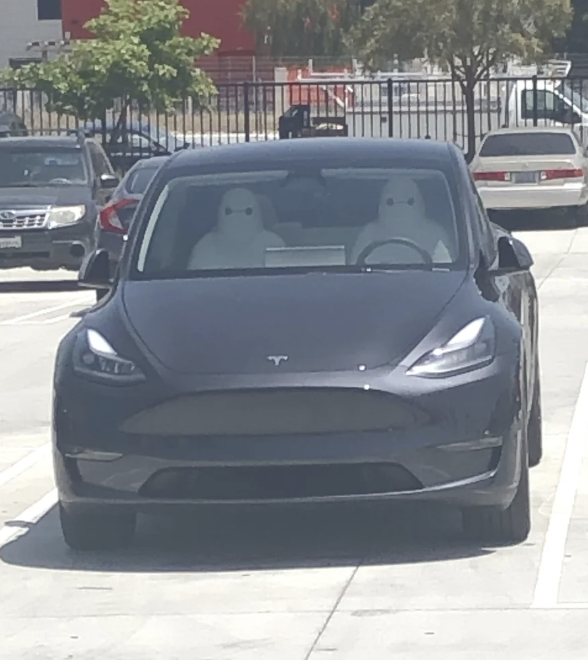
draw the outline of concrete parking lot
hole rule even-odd
[[[493,660],[585,660],[588,654],[588,466],[585,454],[588,432],[588,228],[520,232],[534,254],[541,301],[541,342],[545,459],[532,473],[533,531],[527,543],[511,548],[480,547],[461,540],[455,512],[429,509],[346,508],[228,513],[142,521],[136,545],[129,551],[79,556],[67,551],[58,528],[49,446],[52,361],[59,338],[76,322],[69,314],[92,303],[90,291],[16,291],[7,284],[0,288],[0,659],[15,660],[149,660],[153,659],[244,660],[381,660]],[[0,273],[0,284],[33,279],[32,272]]]

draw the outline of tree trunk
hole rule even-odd
[[[475,98],[474,94],[477,82],[475,76],[467,76],[463,85],[463,93],[466,107],[467,143],[466,160],[469,164],[475,156],[477,143],[476,127],[475,104]]]

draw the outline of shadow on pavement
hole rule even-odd
[[[375,507],[356,506],[322,507],[318,509],[287,508],[255,511],[229,510],[166,518],[145,517],[140,519],[137,537],[132,547],[114,552],[76,553],[68,550],[62,539],[56,509],[51,511],[32,527],[23,524],[24,534],[0,549],[0,560],[11,565],[33,568],[74,571],[136,572],[205,572],[275,570],[337,566],[409,564],[491,555],[492,550],[464,542],[461,534],[460,519],[457,512],[436,507],[410,506],[394,509],[379,505]]]
[[[82,290],[78,285],[77,280],[49,280],[33,281],[29,280],[23,281],[14,281],[8,280],[0,281],[0,293],[30,293],[57,292],[68,292]]]

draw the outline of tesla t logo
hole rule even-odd
[[[0,211],[0,220],[6,221],[9,220],[14,220],[16,217],[16,213],[13,211]]]
[[[283,362],[288,361],[288,356],[284,355],[269,355],[271,356],[267,356],[267,359],[272,362],[273,362],[274,366],[278,366]]]

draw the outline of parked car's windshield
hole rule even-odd
[[[578,86],[576,85],[571,85],[567,82],[562,85],[560,92],[568,99],[579,109],[583,112],[588,112],[588,100],[585,95],[588,90],[582,89],[583,85]]]
[[[61,184],[85,184],[88,180],[87,172],[81,150],[77,149],[54,148],[50,149],[29,146],[25,147],[10,146],[0,148],[0,188],[56,185]]]
[[[539,131],[535,132],[507,133],[489,136],[482,145],[479,156],[484,157],[521,156],[556,155],[573,155],[576,151],[576,146],[571,136],[562,133]]]
[[[134,262],[133,277],[148,279],[198,276],[243,271],[260,274],[318,268],[352,271],[375,265],[391,268],[456,268],[463,252],[454,201],[447,178],[442,171],[431,169],[310,169],[185,175],[173,179],[163,186],[146,221]]]

